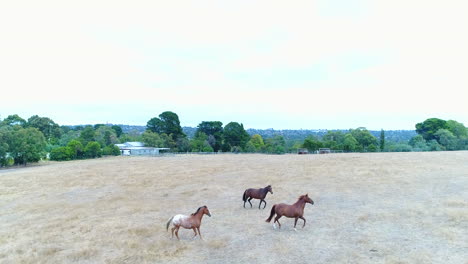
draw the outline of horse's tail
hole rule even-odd
[[[171,217],[168,221],[166,225],[166,230],[168,231],[169,226],[174,217],[175,216]]]
[[[245,202],[247,199],[247,191],[246,189],[243,195],[243,201]]]
[[[270,215],[268,219],[266,219],[266,222],[270,222],[273,217],[275,214],[275,209],[276,205],[272,205],[274,206],[272,207]]]

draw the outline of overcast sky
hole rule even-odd
[[[370,129],[414,129],[415,124],[431,117],[456,120],[468,126],[468,1],[394,0],[385,1],[369,0],[269,1],[240,0],[232,1],[82,1],[17,1],[0,2],[0,119],[15,113],[26,119],[35,114],[51,118],[60,125],[104,123],[146,125],[147,121],[165,111],[178,113],[182,126],[196,126],[202,121],[241,122],[247,128],[301,129],[345,129],[363,127]]]

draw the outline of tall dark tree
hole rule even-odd
[[[121,127],[117,125],[114,125],[110,127],[115,131],[115,132],[118,138],[119,137],[122,135],[123,131]]]
[[[181,137],[186,137],[182,130],[179,119],[178,115],[173,112],[167,111],[160,114],[158,119],[157,117],[150,119],[147,123],[147,129],[151,131],[159,134],[164,133],[171,136],[174,141]]]
[[[383,151],[385,147],[385,133],[383,129],[382,128],[380,135],[380,151]]]
[[[221,149],[223,137],[223,131],[222,122],[218,121],[202,121],[197,127],[197,134],[199,133],[203,133],[207,135],[208,137],[208,142],[215,152],[216,152]]]
[[[223,151],[230,151],[232,147],[237,147],[244,148],[247,142],[249,141],[250,137],[248,133],[244,130],[243,124],[240,124],[236,122],[229,122],[224,128],[224,140]]]

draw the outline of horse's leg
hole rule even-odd
[[[263,200],[264,204],[264,208],[262,209],[265,209],[266,205],[267,204],[265,200]]]
[[[173,238],[174,234],[174,230],[177,228],[175,226],[171,228],[171,235],[172,233],[171,238]]]
[[[302,229],[303,228],[304,228],[306,223],[306,219],[302,216],[298,217],[301,218],[304,222]]]
[[[201,240],[202,238],[202,236],[200,232],[200,227],[197,227],[198,233],[200,237]]]
[[[259,209],[261,209],[261,205],[263,201],[263,199],[260,199],[259,205]]]
[[[294,228],[295,231],[297,231],[296,226],[298,219],[298,217],[295,217]]]
[[[175,232],[175,234],[178,240],[180,240],[179,236],[178,235],[179,227],[181,226],[177,226]]]
[[[276,222],[278,222],[279,228],[280,230],[281,226],[281,225],[279,221],[279,217],[280,219],[282,215],[280,215],[278,214],[275,218],[274,224]]]
[[[249,204],[250,203],[252,209],[252,203],[250,201],[254,198],[250,197],[248,200]]]
[[[194,239],[197,235],[197,232],[195,227],[192,228],[195,234],[193,237]]]

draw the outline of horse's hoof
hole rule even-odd
[[[298,229],[294,228],[294,231],[297,232],[297,230]]]

